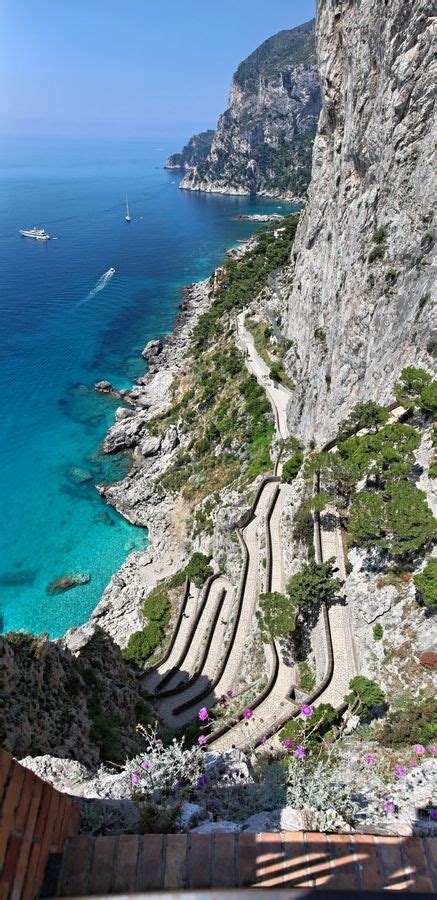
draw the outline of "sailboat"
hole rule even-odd
[[[127,194],[126,196],[126,213],[125,218],[126,222],[130,223],[131,222],[131,218],[129,210]]]

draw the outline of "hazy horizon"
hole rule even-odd
[[[272,0],[267,9],[262,0],[242,0],[238,6],[231,0],[222,0],[219,8],[206,9],[200,0],[188,0],[182,8],[179,3],[166,4],[165,12],[139,0],[129,0],[129,5],[121,10],[116,0],[108,0],[103,7],[99,0],[78,0],[74,5],[54,4],[49,0],[29,0],[19,5],[13,0],[4,0],[0,13],[0,76],[3,87],[0,93],[0,137],[47,138],[66,137],[164,139],[186,140],[193,132],[216,126],[217,118],[226,106],[231,77],[239,63],[261,43],[279,30],[294,27],[312,18],[315,12],[315,0]]]

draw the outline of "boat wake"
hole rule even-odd
[[[79,306],[86,302],[90,300],[106,287],[109,282],[112,278],[115,272],[115,269],[111,267],[110,269],[101,276],[94,288],[90,291],[86,297],[76,305]]]

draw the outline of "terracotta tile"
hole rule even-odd
[[[0,898],[7,898],[8,896],[14,881],[17,864],[22,844],[22,837],[11,835],[9,839],[6,853],[4,866],[1,875],[0,894]]]
[[[32,797],[33,789],[35,782],[34,773],[26,769],[23,783],[19,802],[16,810],[14,822],[14,830],[18,832],[22,832],[25,826],[26,820]]]
[[[11,900],[20,900],[26,873],[28,866],[35,826],[42,795],[42,781],[39,779],[34,782],[34,788],[23,835],[23,839],[20,854],[17,865],[13,889],[11,895]]]
[[[52,807],[51,812],[52,815],[56,815],[59,795],[54,790],[48,783],[43,783],[41,802],[37,821],[35,826],[34,835],[34,840],[41,840],[46,832],[47,817],[48,817],[50,807]],[[56,804],[54,804],[54,799],[56,799]],[[52,809],[56,805],[56,810]]]
[[[437,841],[435,837],[427,837],[422,839],[425,852],[428,862],[428,869],[430,873],[433,884],[433,888],[437,893]]]
[[[166,836],[165,841],[165,861],[164,884],[164,889],[181,889],[185,887],[186,879],[187,836],[184,834],[171,834]]]
[[[283,832],[282,834],[284,859],[282,885],[288,887],[294,887],[311,886],[311,880],[308,871],[308,866],[306,856],[306,850],[303,838],[303,833],[299,832]]]
[[[235,869],[236,853],[236,835],[233,833],[218,833],[213,835],[212,840],[212,851],[211,884],[212,888],[233,887],[236,885],[236,873]]]
[[[74,838],[70,838],[66,843],[63,855],[58,892],[58,896],[73,896],[86,897],[88,892],[87,888],[88,878],[90,842],[90,838],[86,836],[79,836]]]
[[[25,769],[17,764],[14,764],[9,782],[7,786],[5,796],[2,805],[2,809],[0,833],[0,871],[4,863],[9,834],[13,824],[16,809],[19,803],[22,785],[24,780]]]
[[[40,892],[44,876],[47,860],[41,860],[41,848],[40,844],[33,844],[30,855],[24,883],[22,896],[21,900],[33,900],[33,898],[38,897]]]
[[[111,892],[116,850],[116,844],[117,838],[114,836],[97,836],[93,842],[94,846],[91,864],[91,870],[89,880],[89,891],[90,895],[97,894],[105,894]]]
[[[383,889],[384,885],[383,869],[378,857],[374,835],[364,835],[356,834],[354,837],[356,856],[360,872],[361,881],[363,889]]]
[[[339,890],[358,890],[360,886],[359,872],[354,857],[354,846],[351,839],[348,835],[332,834],[330,837],[330,843],[332,859],[332,864],[335,870],[336,886]]]
[[[139,860],[136,891],[143,891],[160,890],[163,885],[163,835],[159,834],[148,834],[140,837]]]
[[[310,871],[314,886],[328,885],[332,885],[335,879],[334,873],[331,869],[331,861],[329,845],[325,834],[308,832],[304,836],[309,871]]]
[[[118,844],[115,869],[113,880],[113,889],[114,893],[131,893],[135,890],[139,840],[139,835],[125,835],[121,834],[118,840]]]
[[[244,833],[239,834],[239,848],[238,852],[239,858],[239,883],[242,887],[252,885],[256,883],[256,864],[257,848],[256,835],[253,833]]]
[[[411,837],[404,840],[402,847],[402,851],[411,868],[412,883],[410,889],[413,892],[432,892],[432,885],[424,850],[420,837]]]
[[[10,772],[12,765],[12,758],[10,754],[4,750],[0,750],[0,803],[3,799],[3,796]]]
[[[188,887],[198,889],[211,887],[211,856],[212,852],[211,843],[211,834],[192,834],[190,837],[190,843],[188,873]]]
[[[260,888],[282,886],[283,880],[284,860],[281,835],[277,833],[263,833],[257,835],[256,852],[256,883]]]
[[[385,890],[399,890],[408,891],[411,881],[408,872],[405,871],[405,866],[401,852],[401,843],[398,837],[392,836],[379,836],[377,839],[377,852],[383,868],[382,875]]]

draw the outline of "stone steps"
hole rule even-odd
[[[352,898],[360,891],[385,890],[431,893],[436,886],[432,874],[436,851],[436,841],[430,838],[403,838],[367,835],[349,835],[289,832],[256,834],[244,833],[127,835],[99,837],[79,836],[68,840],[63,854],[51,855],[41,897],[106,896],[148,891],[216,888],[220,891],[235,887],[331,889],[345,891],[344,897]]]

